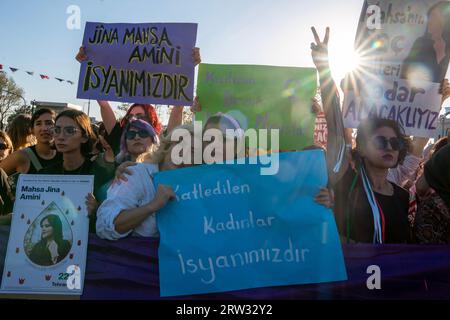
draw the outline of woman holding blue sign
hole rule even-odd
[[[401,129],[395,121],[384,119],[370,119],[363,121],[358,129],[357,146],[353,154],[355,167],[350,166],[350,149],[342,149],[345,143],[339,95],[331,75],[328,57],[328,50],[329,28],[327,28],[325,39],[321,41],[315,29],[311,28],[316,42],[311,44],[313,60],[319,72],[323,104],[329,131],[329,138],[327,147],[329,172],[330,180],[336,194],[335,214],[338,227],[341,234],[349,241],[372,243],[403,243],[411,241],[411,236],[408,218],[409,195],[407,191],[388,181],[387,176],[390,168],[394,168],[405,158],[407,151],[407,141]]]

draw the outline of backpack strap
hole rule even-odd
[[[43,168],[41,164],[36,155],[30,147],[28,147],[23,150],[26,152],[26,153],[31,162],[35,168],[37,172]]]

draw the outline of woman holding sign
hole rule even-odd
[[[60,113],[57,117],[52,131],[57,151],[62,154],[63,160],[60,162],[39,171],[39,174],[85,175],[94,175],[94,194],[88,194],[86,198],[86,204],[91,215],[95,212],[98,205],[95,197],[97,197],[101,186],[110,181],[114,174],[115,168],[114,157],[110,146],[101,137],[99,138],[106,150],[105,154],[100,155],[93,160],[91,156],[92,147],[95,141],[95,137],[91,125],[89,117],[83,112],[76,110],[67,110]],[[91,231],[95,231],[95,216],[91,220]]]
[[[388,181],[387,176],[390,168],[395,168],[404,159],[407,149],[407,141],[397,123],[391,120],[383,119],[368,119],[360,124],[356,141],[357,146],[354,155],[354,167],[350,166],[350,152],[349,148],[344,149],[345,143],[340,102],[338,92],[331,75],[328,58],[328,50],[329,28],[322,42],[313,27],[312,29],[316,43],[311,44],[313,60],[319,72],[323,104],[329,132],[329,138],[327,147],[329,172],[330,180],[335,191],[336,199],[335,211],[337,224],[340,232],[349,241],[372,243],[404,243],[410,241],[410,230],[408,218],[409,195],[407,191]]]

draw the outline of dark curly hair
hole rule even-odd
[[[404,134],[404,130],[402,126],[393,120],[380,118],[369,118],[362,121],[359,126],[357,130],[356,143],[356,150],[359,154],[359,152],[363,146],[367,145],[370,138],[375,132],[379,128],[387,127],[393,129],[398,138],[403,141],[403,148],[399,151],[398,164],[402,164],[408,152],[410,145],[410,141],[408,137]]]

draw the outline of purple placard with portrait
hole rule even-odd
[[[192,50],[195,46],[197,30],[197,24],[191,23],[112,23],[86,22],[83,44],[88,59],[81,63],[78,87],[77,98],[117,101],[121,102],[178,105],[188,106],[192,105],[194,90],[194,72],[195,66],[192,57]]]

